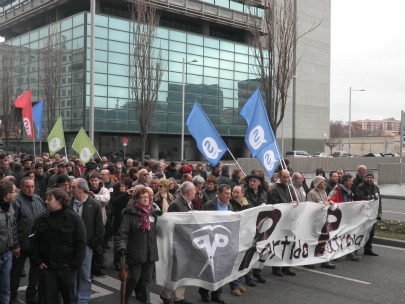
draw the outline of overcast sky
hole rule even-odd
[[[332,0],[332,19],[331,28],[332,32],[331,47],[331,95],[330,120],[349,121],[349,87],[354,90],[365,89],[366,91],[352,91],[352,120],[365,119],[381,119],[391,117],[400,118],[400,111],[405,109],[405,0]]]
[[[331,28],[332,32],[331,49],[331,99],[330,116],[331,120],[342,120],[346,123],[349,119],[349,88],[356,89],[365,89],[366,91],[352,91],[352,120],[363,119],[381,119],[391,117],[400,119],[401,110],[405,110],[405,0],[332,0],[332,19]]]

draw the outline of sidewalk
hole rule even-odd
[[[405,200],[405,184],[401,185],[397,184],[386,184],[382,185],[378,185],[380,189],[380,193],[382,198],[396,199]]]

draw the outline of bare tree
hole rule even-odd
[[[330,138],[325,140],[325,145],[330,148],[330,154],[332,155],[333,148],[339,144],[339,138],[343,137],[345,133],[345,127],[342,121],[340,121],[334,120],[330,121]]]
[[[60,90],[62,66],[63,49],[61,43],[61,35],[57,25],[53,24],[48,26],[48,36],[44,43],[41,53],[44,65],[41,75],[41,84],[43,95],[45,112],[46,114],[47,126],[48,132],[52,129],[56,121],[58,115],[56,113],[60,97]],[[56,21],[51,18],[47,23],[53,23]]]
[[[17,111],[14,106],[12,98],[12,91],[13,85],[12,81],[13,63],[14,53],[15,51],[12,46],[2,43],[0,46],[1,61],[0,76],[0,94],[1,112],[1,116],[2,124],[1,122],[2,133],[4,137],[5,141],[5,151],[8,151],[10,142],[13,136],[16,140],[17,134],[15,131],[17,127],[18,118],[17,117]]]
[[[131,101],[135,111],[139,126],[141,141],[141,160],[144,156],[146,151],[146,142],[149,131],[149,127],[153,117],[156,102],[163,74],[163,63],[161,51],[156,45],[156,33],[158,22],[158,16],[155,7],[151,4],[147,4],[143,1],[137,1],[130,4],[130,12],[132,23],[132,28],[131,32],[132,38],[132,42],[130,54],[130,67],[129,71],[131,94]]]
[[[301,34],[298,35],[296,10],[294,6],[294,1],[276,0],[264,0],[263,4],[264,9],[263,19],[259,25],[255,8],[251,6],[250,13],[250,31],[253,38],[254,54],[256,65],[254,72],[260,80],[263,98],[270,122],[274,133],[283,120],[288,96],[288,91],[299,61],[295,59],[295,51],[298,40],[319,26],[321,22]]]

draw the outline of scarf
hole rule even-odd
[[[149,231],[150,229],[150,221],[149,217],[151,213],[151,205],[149,205],[146,207],[141,206],[140,204],[136,204],[135,207],[140,213],[141,214],[139,226],[143,231]]]
[[[7,202],[1,201],[0,202],[0,206],[1,210],[5,211],[3,212],[8,212],[10,208],[11,204]]]

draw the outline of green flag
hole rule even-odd
[[[50,133],[47,138],[47,139],[50,155],[51,156],[57,152],[61,149],[65,147],[64,130],[61,116],[59,116],[59,117]]]
[[[96,153],[96,149],[87,135],[85,131],[82,127],[76,137],[72,145],[73,150],[74,150],[78,153],[80,158],[85,165],[91,158],[94,153]]]

